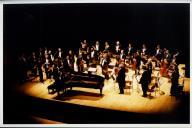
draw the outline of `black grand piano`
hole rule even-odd
[[[88,74],[86,73],[71,72],[69,73],[68,73],[67,77],[64,77],[64,78],[60,80],[55,82],[47,87],[48,91],[48,93],[57,92],[58,94],[59,95],[61,91],[66,92],[69,87],[72,90],[73,87],[77,87],[90,88],[99,89],[100,91],[100,95],[102,95],[102,90],[104,86],[104,78],[100,76],[91,74],[89,72]]]

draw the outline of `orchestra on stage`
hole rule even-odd
[[[171,84],[170,95],[176,95],[177,91],[178,82],[179,76],[179,71],[178,67],[179,63],[179,51],[177,50],[171,52],[166,48],[162,48],[159,44],[153,48],[143,43],[140,49],[133,46],[137,44],[128,41],[127,47],[123,47],[120,41],[116,41],[114,46],[108,42],[100,43],[99,41],[91,42],[91,43],[86,40],[84,40],[79,43],[80,47],[76,50],[71,49],[67,50],[67,52],[65,48],[60,48],[54,49],[45,47],[34,50],[30,55],[24,53],[19,57],[18,62],[20,66],[22,73],[21,80],[25,80],[29,77],[27,73],[29,70],[34,78],[38,77],[40,82],[44,83],[44,73],[46,79],[53,79],[57,81],[65,79],[69,79],[70,74],[75,72],[79,73],[83,73],[99,75],[103,76],[107,80],[111,78],[118,83],[119,89],[119,94],[124,94],[126,72],[133,71],[135,76],[142,76],[138,82],[141,86],[143,93],[143,97],[147,97],[147,92],[149,89],[149,85],[153,78],[152,71],[154,70],[158,71],[158,77],[166,77],[170,80]],[[99,68],[100,70],[100,74],[96,73]]]

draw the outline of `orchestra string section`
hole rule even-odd
[[[138,48],[137,44],[133,42],[128,42],[126,47],[123,47],[120,41],[115,41],[115,45],[111,45],[110,42],[99,42],[101,41],[90,42],[86,40],[83,40],[78,43],[80,44],[78,50],[69,49],[68,51],[65,47],[59,48],[54,49],[45,47],[36,49],[29,54],[24,53],[18,58],[18,62],[20,70],[20,81],[24,82],[32,77],[35,78],[39,78],[39,82],[43,83],[45,79],[54,79],[56,83],[62,80],[70,79],[70,74],[77,73],[83,73],[87,72],[89,74],[95,72],[89,68],[91,67],[95,68],[100,66],[101,72],[100,76],[107,80],[111,78],[118,83],[119,89],[119,93],[124,94],[126,72],[133,71],[135,76],[141,76],[141,78],[138,82],[141,86],[143,93],[143,97],[147,97],[147,92],[152,79],[152,71],[154,70],[158,71],[158,75],[161,77],[166,77],[171,80],[171,84],[170,95],[177,95],[179,72],[178,65],[180,64],[179,60],[180,52],[176,49],[169,49],[158,44],[154,47],[149,46],[144,43]],[[109,70],[111,67],[113,70],[111,73]],[[30,70],[30,75],[28,74]],[[113,62],[113,65],[110,63]]]

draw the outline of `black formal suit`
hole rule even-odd
[[[45,59],[44,62],[44,67],[46,75],[46,78],[49,79],[51,78],[51,75],[49,71],[49,68],[51,64],[51,60],[49,59]]]
[[[134,51],[133,47],[128,47],[127,50],[127,56],[132,56],[134,52]]]
[[[98,52],[102,51],[103,48],[99,45],[94,45],[95,50]]]
[[[125,69],[123,66],[119,71],[118,73],[117,80],[119,86],[120,92],[120,94],[124,94],[125,80]]]
[[[160,61],[162,58],[162,50],[160,49],[156,49],[154,53],[155,57]]]
[[[114,54],[119,55],[121,50],[121,46],[119,45],[115,45],[114,52]]]
[[[176,95],[177,90],[178,86],[179,72],[178,71],[174,71],[171,77],[171,81],[172,85],[171,84],[170,94],[172,95]]]
[[[56,83],[57,82],[59,81],[59,75],[60,77],[59,72],[59,68],[58,67],[54,67],[53,70],[53,77]]]
[[[125,54],[123,53],[120,54],[120,59],[125,59]]]
[[[67,59],[63,59],[63,70],[67,72],[70,71],[70,68],[68,64]]]
[[[57,51],[54,56],[56,58],[63,58],[64,56],[64,55],[63,51],[59,51],[61,52]]]
[[[149,54],[149,52],[147,48],[144,49],[143,47],[141,50],[141,54],[145,55]]]
[[[108,66],[109,62],[107,58],[103,58],[101,62],[102,72],[102,73],[105,77],[105,79],[109,79],[108,70]]]
[[[139,55],[138,54],[135,58],[137,63],[136,62],[136,67],[139,71],[139,69],[141,62],[141,56]]]
[[[142,87],[143,95],[145,98],[147,95],[147,93],[149,81],[149,73],[146,69],[143,73],[139,83],[140,83]]]

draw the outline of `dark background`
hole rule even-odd
[[[60,47],[65,48],[78,48],[81,40],[87,39],[88,43],[93,43],[98,39],[102,44],[106,41],[113,43],[118,39],[125,47],[128,45],[128,41],[133,41],[133,45],[138,48],[140,48],[142,43],[146,43],[148,48],[153,48],[158,42],[163,47],[167,47],[172,51],[177,48],[181,53],[182,63],[189,63],[189,4],[165,4],[161,3],[155,4],[139,3],[141,4],[128,4],[31,4],[9,5],[4,5],[4,56],[5,60],[4,63],[9,63],[16,57],[12,57],[23,50],[25,51],[29,51],[33,48],[44,47],[44,46],[54,48]]]
[[[87,39],[88,43],[93,43],[98,39],[102,45],[105,41],[109,41],[112,45],[118,39],[124,47],[127,47],[128,41],[132,41],[135,48],[141,48],[142,43],[146,43],[148,47],[152,49],[159,43],[162,47],[166,47],[172,51],[177,48],[180,52],[180,62],[186,64],[186,76],[189,76],[189,64],[190,39],[189,4],[167,4],[169,3],[163,4],[138,3],[136,4],[132,3],[122,4],[99,4],[93,3],[95,4],[16,4],[3,5],[3,67],[3,75],[4,79],[3,94],[4,98],[3,102],[4,114],[4,123],[35,123],[33,122],[28,122],[27,116],[25,112],[27,111],[31,112],[31,110],[35,111],[34,106],[39,107],[34,101],[18,94],[11,88],[17,85],[19,86],[18,79],[18,74],[19,70],[17,66],[17,58],[20,53],[24,52],[29,53],[36,48],[43,47],[48,47],[53,48],[62,47],[65,51],[69,48],[76,49],[78,48],[81,40]],[[110,121],[116,120],[114,121],[121,123],[132,123],[138,122],[139,118],[141,118],[140,123],[184,123],[189,122],[189,99],[186,99],[181,108],[186,108],[184,112],[183,111],[175,112],[177,114],[170,117],[168,116],[161,118],[158,116],[154,116],[149,115],[145,116],[142,115],[130,117],[127,122],[127,114],[123,120],[118,120],[116,117],[111,120],[109,119],[113,117],[113,113],[109,114],[104,113],[108,117],[102,116],[104,118],[99,118],[101,122],[107,119]],[[50,109],[46,105],[42,110]],[[148,119],[144,120],[143,119],[150,116],[149,121]],[[82,114],[78,114],[71,117],[75,117]],[[99,119],[95,115],[95,121]],[[43,105],[42,101],[38,103]],[[158,117],[158,121],[154,117]],[[114,122],[106,122],[109,123],[116,123]],[[103,113],[107,111],[100,111]],[[68,114],[66,119],[69,118]],[[61,108],[62,111],[65,108]],[[90,119],[88,115],[87,118]]]

